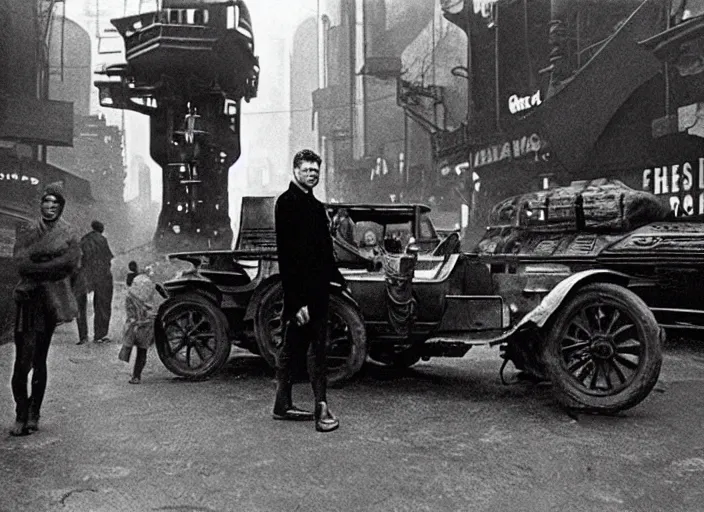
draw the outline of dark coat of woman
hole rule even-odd
[[[14,251],[14,258],[18,266],[20,280],[14,292],[16,306],[15,343],[16,352],[12,380],[12,390],[16,405],[16,422],[10,434],[24,435],[38,428],[39,414],[47,382],[47,369],[46,362],[52,335],[57,324],[72,320],[77,315],[77,304],[72,288],[72,281],[80,265],[81,255],[78,238],[70,225],[60,218],[65,202],[60,185],[48,185],[42,196],[42,202],[49,196],[59,204],[58,214],[52,219],[41,218],[19,228]],[[33,370],[31,396],[28,396],[27,385],[28,373]]]

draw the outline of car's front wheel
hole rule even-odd
[[[556,318],[546,337],[543,353],[544,362],[558,399],[564,406],[592,412],[612,413],[632,407],[639,403],[650,393],[658,378],[662,361],[660,337],[660,329],[651,311],[639,297],[624,287],[608,283],[595,283],[583,287],[555,313]]]
[[[164,366],[174,374],[190,379],[203,379],[209,377],[221,368],[229,358],[231,345],[227,332],[227,320],[215,303],[199,294],[189,293],[170,298],[162,305],[155,327],[155,338],[158,354]]]
[[[340,385],[352,378],[361,369],[367,354],[366,332],[363,321],[357,310],[348,300],[332,294],[330,298],[327,336],[327,356],[328,382],[331,386]],[[281,319],[283,308],[283,289],[280,283],[276,283],[266,290],[262,296],[255,315],[255,336],[262,356],[272,368],[276,366],[276,357],[283,341],[284,325]]]

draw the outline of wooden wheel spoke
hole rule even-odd
[[[608,325],[606,329],[605,334],[609,335],[614,327],[615,327],[616,323],[620,317],[620,312],[618,309],[614,308],[614,312]]]
[[[567,369],[569,373],[575,375],[575,373],[579,371],[589,364],[592,360],[588,358],[583,358],[576,361],[569,365]]]
[[[577,340],[573,338],[575,342],[569,345],[563,345],[561,348],[563,355],[572,355],[583,350],[589,346],[591,342],[585,341]]]
[[[192,346],[189,345],[186,350],[186,363],[188,367],[191,367],[191,356]]]
[[[625,383],[627,379],[623,372],[615,362],[609,362],[608,364],[617,376],[621,384]]]
[[[606,386],[606,389],[612,389],[613,387],[611,379],[610,372],[609,364],[605,362],[601,363],[602,369],[602,371],[604,378]]]
[[[588,325],[589,325],[587,320],[586,325],[586,326],[575,318],[572,322],[573,325],[580,330],[585,333],[588,337],[592,337],[592,332],[589,330]],[[583,322],[584,322],[584,319],[579,319]]]
[[[587,359],[585,364],[575,373],[575,378],[584,384],[585,380],[587,379],[594,369],[594,364],[591,359]]]
[[[633,328],[635,324],[626,324],[620,327],[612,334],[613,338],[615,338],[629,329]]]
[[[174,333],[172,329],[166,329],[166,336],[169,341],[176,340],[182,340],[186,337],[184,332],[178,332]]]
[[[204,347],[199,344],[195,344],[194,347],[194,348],[202,362],[204,362],[206,361],[206,357],[204,356],[203,349]]]
[[[616,352],[619,354],[627,354],[637,356],[639,356],[641,352],[641,345],[637,340],[633,339],[629,339],[621,344],[616,345]]]
[[[169,342],[168,346],[170,347],[170,351],[172,355],[175,355],[179,353],[186,345],[186,341],[185,339],[181,339],[179,343],[175,348],[171,348],[171,344]]]
[[[638,367],[638,363],[636,363],[624,357],[617,353],[614,357],[614,361],[617,361],[622,365],[627,368],[631,370],[636,370]]]
[[[603,318],[604,319],[605,315],[602,309],[602,305],[599,304],[592,308],[594,318],[596,323],[596,327],[598,332],[603,332],[602,323]]]
[[[591,379],[590,381],[589,388],[593,390],[598,388],[596,388],[598,381],[600,367],[600,364],[596,363],[594,363],[593,368],[594,366],[594,370],[591,375]]]
[[[207,323],[207,322],[206,318],[202,318],[189,330],[188,335],[190,335],[196,332],[203,324]]]
[[[588,308],[585,307],[580,310],[578,317],[581,321],[583,326],[587,329],[590,336],[593,335],[594,327],[590,317],[587,312]]]

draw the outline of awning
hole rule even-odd
[[[73,103],[60,101],[42,100],[32,97],[9,96],[4,98],[0,106],[0,139],[14,141],[27,144],[39,144],[51,146],[73,146]]]
[[[540,133],[550,142],[553,154],[569,172],[577,174],[585,164],[587,156],[616,112],[631,95],[638,88],[662,70],[662,64],[653,53],[638,43],[658,31],[653,25],[653,9],[660,9],[658,0],[646,0],[639,7],[592,59],[567,83],[552,96],[546,99],[529,117],[541,125]]]

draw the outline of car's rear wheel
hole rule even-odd
[[[356,308],[345,299],[331,294],[329,308],[327,339],[327,353],[328,383],[332,386],[343,384],[359,372],[365,360],[367,353],[366,333],[363,321]],[[283,342],[284,326],[281,317],[283,310],[283,289],[280,283],[276,283],[263,293],[255,315],[255,336],[262,356],[273,369],[276,365],[276,356]]]
[[[205,379],[219,370],[229,358],[231,345],[227,332],[227,320],[215,303],[199,294],[191,293],[176,296],[167,300],[162,306],[155,327],[155,337],[158,355],[166,368],[176,375],[191,379]]]
[[[658,379],[662,360],[660,341],[660,329],[651,311],[639,297],[624,287],[608,283],[596,283],[582,287],[557,313],[544,344],[543,359],[558,400],[565,406],[591,412],[612,413],[635,406],[649,394]]]

